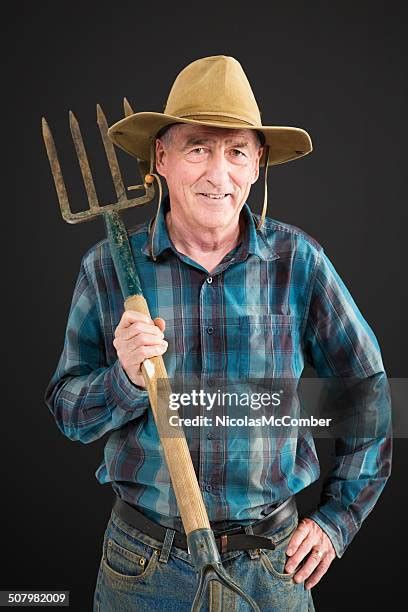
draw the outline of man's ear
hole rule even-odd
[[[160,139],[156,139],[155,146],[155,162],[156,168],[158,173],[165,178],[165,158],[166,154],[164,144]]]
[[[262,157],[264,151],[264,147],[259,147],[259,148],[256,155],[254,171],[253,179],[250,184],[253,184],[258,180],[260,171],[260,160]]]

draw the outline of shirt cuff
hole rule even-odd
[[[142,414],[147,408],[149,404],[149,399],[147,390],[132,383],[118,359],[107,371],[104,379],[105,393],[107,405],[112,408],[116,406],[125,411],[138,416]],[[141,413],[138,415],[135,412]]]

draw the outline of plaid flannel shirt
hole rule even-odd
[[[165,213],[169,206],[168,197],[163,202],[154,240],[156,263],[151,259],[148,247],[149,223],[139,225],[129,233],[131,246],[152,318],[160,316],[166,321],[165,336],[169,343],[164,359],[169,376],[201,374],[208,380],[253,377],[300,379],[306,363],[311,364],[319,377],[340,377],[373,378],[377,386],[385,388],[386,378],[377,340],[320,244],[297,227],[267,218],[262,230],[256,230],[256,217],[246,203],[241,213],[246,226],[242,242],[220,262],[212,273],[176,250],[167,233]],[[103,459],[95,474],[101,484],[110,483],[116,493],[159,523],[180,529],[180,516],[146,391],[132,384],[118,360],[112,341],[123,311],[123,300],[107,243],[104,239],[83,256],[69,315],[63,350],[56,370],[48,386],[45,399],[63,435],[88,444],[108,433]],[[272,452],[270,440],[263,439],[255,461],[245,454],[245,440],[228,446],[201,426],[199,436],[188,443],[210,521],[239,521],[245,525],[261,518],[265,509],[304,489],[319,477],[319,463],[312,435],[302,435]],[[308,515],[327,533],[340,557],[377,501],[391,472],[391,438],[387,434],[360,440],[346,438],[337,440],[334,466],[324,482],[320,505]]]

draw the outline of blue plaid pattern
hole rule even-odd
[[[164,358],[169,377],[176,375],[231,379],[252,377],[299,379],[306,363],[311,364],[319,377],[374,378],[379,387],[386,388],[386,378],[377,340],[320,244],[297,227],[267,218],[262,230],[256,231],[257,218],[245,204],[242,213],[246,231],[242,241],[210,274],[201,266],[176,250],[168,235],[164,215],[170,204],[164,199],[154,240],[155,262],[150,258],[148,246],[149,223],[139,225],[130,232],[131,246],[152,317],[161,316],[166,322],[165,336],[170,344]],[[110,483],[116,493],[165,526],[180,528],[180,516],[146,392],[132,384],[119,363],[112,341],[123,310],[123,301],[106,239],[85,253],[76,284],[68,320],[63,351],[44,398],[64,436],[88,444],[108,433],[103,459],[95,474],[101,484]],[[263,439],[255,459],[245,458],[244,439],[224,447],[204,430],[198,438],[188,442],[210,521],[239,521],[246,524],[262,518],[262,511],[306,487],[319,478],[319,462],[311,435],[301,435],[272,453]],[[330,537],[339,558],[375,504],[386,483],[391,467],[391,436],[360,440],[337,439],[334,467],[325,482],[320,506],[309,514]]]

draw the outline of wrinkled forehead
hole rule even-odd
[[[176,140],[181,145],[189,143],[206,142],[229,144],[241,143],[241,145],[247,144],[248,146],[252,145],[256,147],[260,147],[260,140],[256,131],[249,129],[233,129],[209,126],[205,126],[185,124],[173,124],[167,132],[171,132],[171,138]]]

